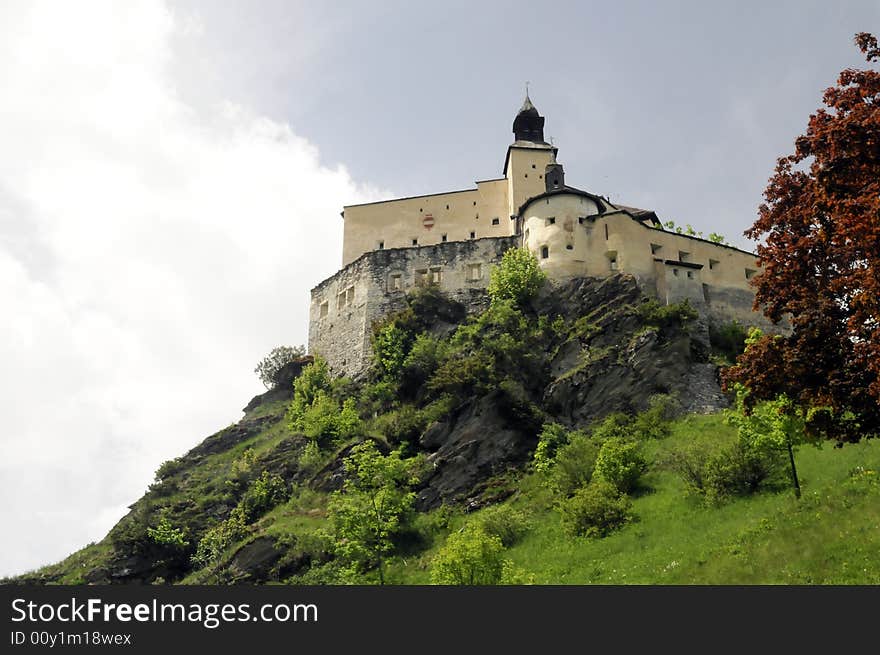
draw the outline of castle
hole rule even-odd
[[[551,281],[583,276],[602,277],[618,274],[632,274],[645,292],[668,304],[688,299],[708,320],[763,324],[762,317],[752,311],[753,292],[749,282],[759,271],[754,253],[664,229],[655,212],[614,203],[603,197],[565,184],[563,165],[557,162],[557,147],[544,141],[544,121],[527,95],[513,123],[514,141],[507,150],[501,177],[477,181],[476,188],[347,206],[343,210],[344,227],[342,269],[312,289],[309,330],[309,352],[326,358],[334,374],[356,376],[364,371],[369,362],[371,326],[390,312],[402,308],[406,291],[417,285],[430,283],[473,310],[485,306],[490,267],[499,262],[506,250],[521,246],[531,251]]]

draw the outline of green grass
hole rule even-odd
[[[604,539],[571,538],[562,533],[559,515],[535,474],[523,479],[518,497],[510,501],[529,512],[534,526],[527,535],[507,551],[507,558],[543,584],[880,584],[880,443],[866,442],[837,449],[827,444],[821,449],[804,445],[796,456],[804,494],[798,502],[789,488],[737,499],[719,506],[708,506],[699,498],[689,496],[678,475],[662,467],[663,454],[705,434],[733,436],[719,416],[689,416],[674,424],[672,435],[661,441],[646,444],[646,450],[656,463],[644,479],[645,489],[633,499],[635,521]],[[418,557],[407,561],[397,558],[388,577],[399,584],[428,584],[431,558],[444,541],[440,535],[433,548]],[[450,529],[456,529],[476,514],[453,521]],[[852,477],[850,472],[860,465],[866,473]]]

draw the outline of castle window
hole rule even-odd
[[[541,249],[541,259],[545,259],[549,257],[549,250],[548,246],[542,246]]]
[[[531,165],[532,169],[534,169],[537,167],[535,166],[537,165],[533,164]]]
[[[475,231],[471,231],[470,234],[470,239],[475,239]]]
[[[500,223],[499,217],[498,219],[497,217],[492,219],[492,225],[499,225]]]
[[[389,286],[392,291],[402,290],[402,274],[393,274],[390,278]]]
[[[345,307],[346,299],[346,295],[344,291],[339,293],[337,297],[337,309],[340,310]]]
[[[720,262],[717,260],[709,259],[709,270],[714,270],[719,266]]]
[[[477,263],[478,264],[469,264],[467,270],[467,281],[476,281],[481,279],[482,275],[481,264]]]
[[[419,212],[421,213],[423,212],[423,208],[419,208]]]
[[[325,301],[320,304],[320,317],[323,318],[327,316],[329,312],[329,301]]]
[[[556,219],[554,218],[556,217],[549,217],[546,219],[546,223],[547,225],[551,225],[555,224]]]
[[[569,244],[566,245],[566,249],[569,250],[573,250],[573,245],[569,243]]]
[[[523,176],[526,178],[528,178],[528,174],[527,173]]]
[[[673,268],[672,271],[673,275],[677,277],[679,272],[677,268]]]
[[[412,246],[417,246],[418,244],[418,240],[417,238],[413,238],[412,241]]]
[[[690,260],[690,253],[688,252],[683,251],[679,251],[679,261],[684,262],[689,262]]]
[[[350,305],[351,304],[353,303],[354,299],[354,293],[355,295],[354,287],[349,287],[346,292],[346,304]]]
[[[543,179],[543,175],[540,175],[539,173],[539,179]]]
[[[581,225],[583,225],[587,219],[587,217],[585,216],[582,216],[578,217],[578,223]]]
[[[446,210],[449,210],[450,207],[447,203],[446,208]]]
[[[384,241],[379,241],[378,244],[378,249],[380,250],[384,249]]]
[[[756,275],[757,271],[752,269],[745,269],[745,278],[748,280],[752,279],[755,275]]]
[[[618,263],[616,257],[612,257],[609,259],[610,265],[610,270],[615,271],[613,270],[618,270]]]
[[[441,237],[442,242],[447,242],[447,234],[443,233]]]
[[[477,202],[475,201],[473,201],[473,206],[476,206],[477,204]]]
[[[428,269],[420,269],[415,271],[415,280],[417,285],[423,285],[427,284],[429,279],[428,274]]]
[[[609,236],[609,232],[607,222],[604,226],[605,240],[608,240]]]
[[[652,243],[650,244],[652,256],[657,254],[661,251],[662,247],[661,245]]]
[[[430,278],[432,284],[440,284],[442,280],[442,271],[439,267],[437,268],[431,268],[431,274]]]
[[[689,279],[693,279],[693,271],[687,271],[687,278]]]

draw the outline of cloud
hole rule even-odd
[[[53,561],[102,536],[144,490],[160,461],[176,456],[241,415],[238,409],[261,388],[251,370],[273,346],[306,342],[309,288],[337,269],[341,250],[341,205],[378,198],[377,191],[353,181],[344,168],[322,165],[319,150],[285,125],[232,101],[206,109],[175,88],[175,67],[185,65],[173,43],[198,35],[197,22],[177,16],[159,2],[5,3],[0,12],[0,144],[0,363],[0,411],[3,417],[0,493],[5,537],[0,552],[0,574],[10,574]]]

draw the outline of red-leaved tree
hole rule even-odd
[[[755,278],[755,306],[774,322],[787,318],[793,327],[789,336],[766,336],[753,344],[723,376],[727,387],[739,382],[747,386],[751,403],[786,394],[806,409],[813,409],[810,426],[817,434],[842,441],[855,441],[863,436],[880,435],[880,71],[844,69],[835,85],[824,92],[824,107],[810,117],[806,133],[795,140],[795,154],[779,159],[764,195],[766,202],[759,207],[759,217],[745,235],[765,242],[756,249],[764,272]],[[862,32],[854,40],[869,62],[880,60],[877,38]]]

